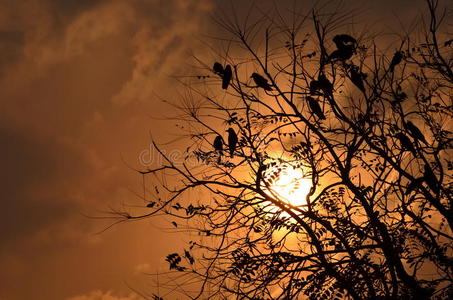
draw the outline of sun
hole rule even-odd
[[[266,177],[271,179],[267,181],[266,193],[271,196],[294,206],[302,206],[307,205],[306,198],[310,191],[312,184],[311,179],[307,177],[303,170],[300,168],[296,168],[288,164],[280,164],[268,173]]]

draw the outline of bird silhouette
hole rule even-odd
[[[432,190],[436,193],[440,192],[439,191],[439,183],[431,168],[428,164],[425,164],[424,169],[424,177],[425,181],[430,188]]]
[[[355,52],[356,44],[357,43],[356,39],[346,34],[342,34],[334,36],[333,41],[336,45],[337,49],[330,54],[327,60],[334,61],[338,60],[343,61],[347,60],[351,58]]]
[[[394,67],[400,63],[402,61],[403,57],[403,53],[402,51],[398,51],[396,52],[395,52],[390,64],[389,70],[391,71],[389,72],[394,72]]]
[[[308,102],[309,106],[311,110],[319,119],[323,120],[327,119],[326,118],[317,100],[310,96],[307,96],[306,99]]]
[[[341,49],[346,47],[355,46],[357,42],[356,39],[349,35],[345,34],[341,34],[339,35],[335,35],[333,39],[333,41],[338,49]]]
[[[233,157],[238,141],[238,137],[233,128],[230,128],[226,131],[229,133],[228,138],[228,145],[230,153],[230,156]]]
[[[400,132],[395,135],[395,136],[400,142],[401,146],[403,150],[407,150],[411,152],[416,156],[416,151],[411,141],[404,133]]]
[[[357,66],[352,66],[350,69],[350,76],[351,82],[355,85],[363,92],[365,92],[365,88],[363,80],[363,76],[359,71]]]
[[[323,92],[325,96],[332,96],[333,92],[333,86],[332,84],[323,73],[320,73],[318,77],[318,82],[319,86]]]
[[[427,144],[427,142],[424,136],[418,127],[417,127],[410,121],[409,120],[406,124],[406,127],[409,133],[414,139],[419,140],[426,144]]]
[[[344,61],[350,59],[353,55],[355,50],[354,49],[352,46],[345,46],[344,48],[335,50],[329,55],[328,60],[331,61],[335,61],[339,60],[340,61]]]
[[[269,84],[267,79],[264,78],[264,77],[257,73],[252,73],[251,77],[254,81],[257,86],[262,88],[267,91],[271,91],[273,90]]]
[[[213,66],[213,70],[215,74],[217,74],[221,76],[223,76],[224,70],[223,66],[219,62],[215,62]]]
[[[232,70],[230,65],[227,65],[224,70],[223,72],[222,83],[222,89],[227,89],[230,83],[232,76]]]
[[[221,159],[221,157],[223,154],[223,139],[219,134],[214,140],[213,145],[214,149],[218,154],[218,158],[217,162],[220,163]]]
[[[310,83],[310,94],[313,95],[319,94],[318,93],[318,92],[321,88],[319,81],[315,80],[312,80]]]

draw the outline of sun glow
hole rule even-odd
[[[312,184],[310,178],[307,178],[302,169],[294,167],[290,165],[280,165],[274,168],[276,169],[271,171],[271,175],[268,174],[271,180],[266,180],[268,184],[266,188],[267,192],[270,196],[286,202],[294,206],[302,206],[307,204],[306,199]]]

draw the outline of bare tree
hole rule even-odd
[[[227,34],[213,43],[226,51],[218,54],[218,62],[198,60],[208,74],[182,83],[188,92],[174,107],[179,110],[178,122],[184,122],[188,145],[183,162],[173,160],[154,142],[165,163],[158,168],[139,171],[144,175],[153,175],[153,187],[146,197],[147,207],[143,214],[121,214],[126,220],[136,220],[164,214],[171,219],[175,227],[198,233],[185,248],[166,256],[171,270],[181,274],[181,278],[199,279],[193,292],[175,284],[172,288],[194,299],[289,299],[424,299],[433,298],[446,299],[452,295],[452,193],[451,126],[453,86],[451,24],[441,22],[451,17],[451,11],[439,9],[438,0],[427,0],[428,13],[422,24],[425,31],[402,32],[400,43],[385,49],[369,31],[353,32],[349,22],[353,12],[330,6],[304,14],[295,12],[290,23],[275,11],[272,15],[262,12],[256,19],[249,15],[243,21],[227,16],[215,18]]]

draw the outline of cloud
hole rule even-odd
[[[149,273],[152,272],[153,268],[152,266],[151,266],[147,263],[143,263],[135,266],[134,270],[134,274],[139,274],[147,272]]]
[[[139,299],[138,296],[131,294],[127,296],[122,297],[120,296],[114,296],[111,291],[105,292],[105,293],[99,290],[97,290],[89,293],[89,294],[77,296],[65,299],[68,300],[134,300]]]
[[[74,167],[69,173],[64,168],[68,163],[66,159],[71,158],[82,162],[87,159],[69,145],[65,145],[52,139],[40,139],[19,128],[12,128],[6,124],[0,122],[0,144],[2,144],[1,154],[4,159],[0,176],[2,187],[0,191],[0,198],[5,200],[2,204],[2,209],[8,213],[0,219],[0,234],[2,238],[0,242],[0,247],[12,239],[28,236],[37,229],[43,228],[53,223],[57,223],[69,215],[75,208],[74,202],[63,200],[60,189],[64,188],[63,183],[53,186],[48,182],[58,182],[60,177],[77,182],[77,177],[83,173],[83,168]]]
[[[101,289],[75,299],[136,299],[131,296],[116,296],[129,291],[123,282],[126,277],[134,274],[134,266],[145,261],[155,265],[165,250],[153,249],[150,245],[154,239],[165,240],[164,233],[158,233],[145,226],[131,225],[115,228],[103,235],[93,235],[106,225],[88,220],[82,214],[95,215],[119,203],[128,203],[136,200],[130,191],[140,186],[140,178],[128,170],[121,159],[121,155],[133,161],[148,142],[148,129],[154,126],[145,113],[165,112],[165,108],[152,100],[153,90],[173,91],[167,76],[183,68],[187,59],[186,50],[194,47],[194,38],[203,26],[211,6],[211,1],[109,0],[42,0],[12,1],[0,0],[0,100],[0,156],[2,160],[2,171],[0,175],[0,194],[4,215],[0,220],[0,279],[2,283],[0,298],[50,300],[62,299],[85,291]],[[145,234],[149,239],[142,241]]]
[[[188,67],[188,62],[190,58],[188,51],[192,45],[195,38],[195,34],[200,32],[203,23],[203,19],[211,8],[210,1],[170,1],[160,2],[159,10],[151,10],[150,7],[140,0],[138,16],[143,18],[145,24],[133,35],[133,44],[136,50],[134,57],[135,67],[131,77],[118,94],[114,97],[114,101],[122,103],[137,100],[151,100],[154,91],[165,94],[161,87],[165,89],[168,84],[162,84],[167,80],[169,76]],[[160,13],[170,17],[162,20]]]

